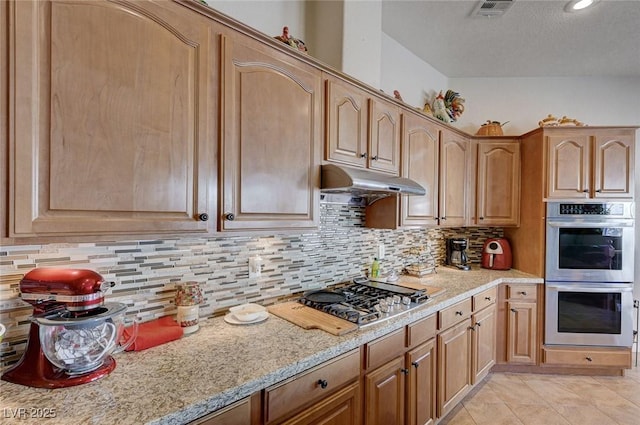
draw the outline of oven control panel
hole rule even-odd
[[[558,206],[558,211],[559,215],[586,215],[609,216],[614,216],[619,217],[625,215],[625,207],[623,203],[581,203],[583,204],[575,203],[560,203]]]

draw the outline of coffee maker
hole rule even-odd
[[[468,240],[465,238],[448,238],[446,241],[446,265],[453,266],[460,270],[468,271],[470,268],[466,251],[468,246]]]
[[[26,386],[41,388],[60,388],[83,384],[102,378],[114,370],[116,363],[110,354],[124,350],[132,343],[137,334],[137,324],[133,325],[131,337],[124,341],[124,320],[127,306],[122,303],[104,303],[105,292],[114,285],[104,280],[101,275],[91,270],[73,269],[36,268],[25,275],[19,285],[21,298],[33,306],[34,312],[31,321],[27,346],[22,358],[2,375],[2,380]]]

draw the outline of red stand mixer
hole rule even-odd
[[[19,285],[22,299],[34,307],[27,346],[21,360],[2,375],[2,380],[27,386],[43,388],[58,388],[79,385],[102,378],[114,370],[116,363],[110,354],[121,351],[133,343],[137,329],[135,325],[130,339],[123,342],[124,319],[127,305],[120,303],[104,303],[105,292],[115,284],[104,281],[101,275],[91,270],[71,269],[51,269],[43,268],[32,270],[24,276]]]

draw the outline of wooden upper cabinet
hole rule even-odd
[[[326,83],[326,146],[325,159],[330,162],[337,162],[361,168],[369,168],[373,170],[395,175],[399,175],[400,156],[400,108],[391,102],[371,95],[364,90],[326,73],[325,77]]]
[[[515,226],[519,225],[520,197],[520,145],[518,141],[493,141],[479,140],[477,146],[476,178],[475,219],[474,223],[483,226]]]
[[[419,225],[436,226],[438,222],[439,149],[439,129],[437,125],[426,119],[413,114],[403,114],[403,132],[401,150],[401,175],[413,180],[424,187],[427,195],[421,196],[401,196],[401,225],[406,226]]]
[[[582,134],[583,135],[552,135],[548,137],[548,189],[547,198],[584,198],[589,196],[590,156],[590,136]]]
[[[443,129],[441,133],[440,160],[439,214],[440,226],[457,227],[466,225],[469,218],[467,196],[468,196],[469,166],[471,154],[470,140],[447,129]]]
[[[221,79],[222,140],[220,145],[221,167],[221,193],[220,230],[246,230],[312,228],[317,227],[319,212],[319,200],[322,100],[320,71],[283,53],[276,51],[262,43],[237,33],[230,33],[221,37],[223,69]]]
[[[400,157],[400,109],[395,105],[382,99],[371,98],[370,119],[370,142],[369,167],[374,170],[388,173],[398,175],[399,171]]]
[[[209,224],[201,214],[210,214],[209,186],[213,168],[209,147],[214,141],[213,114],[209,113],[209,100],[212,91],[210,23],[177,4],[49,1],[27,2],[13,2],[9,28],[12,32],[9,59],[12,65],[10,98],[13,114],[10,124],[10,237],[35,236],[207,232]]]
[[[618,135],[603,133],[596,133],[593,152],[593,196],[596,198],[634,198],[634,183],[635,143],[633,134],[622,134]]]
[[[355,87],[342,82],[334,78],[328,77],[326,81],[326,159],[333,162],[340,162],[363,168],[367,167],[368,147],[368,97],[365,92]]]
[[[547,184],[547,198],[560,199],[578,199],[601,198],[631,199],[634,195],[634,184],[635,138],[633,130],[612,128],[589,129],[581,128],[550,133],[546,138],[548,167]]]

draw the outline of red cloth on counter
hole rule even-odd
[[[181,338],[184,332],[182,327],[170,316],[166,316],[161,318],[144,323],[138,325],[138,331],[137,336],[132,345],[128,347],[125,351],[139,351],[153,347]],[[127,327],[124,331],[124,339],[127,340],[133,331],[132,327]]]

